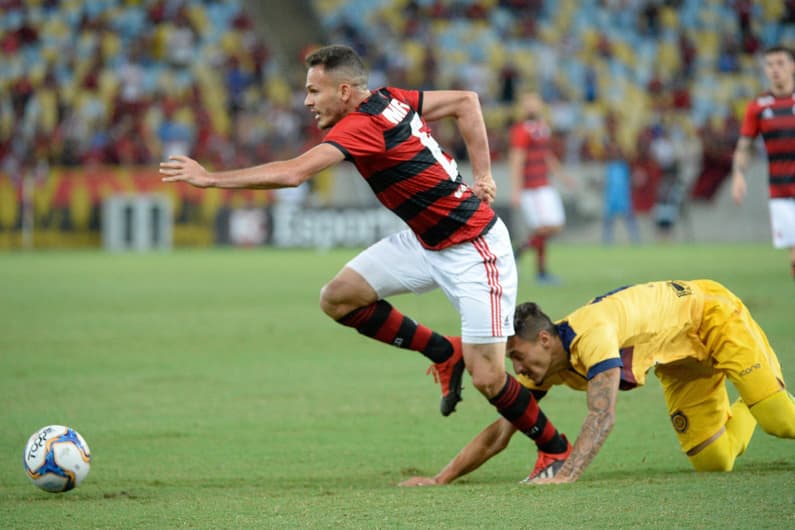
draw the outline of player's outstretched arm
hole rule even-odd
[[[548,484],[573,482],[577,480],[599,451],[607,438],[615,423],[615,403],[617,398],[620,379],[620,367],[614,367],[598,374],[588,381],[587,394],[588,412],[578,437],[566,462],[553,478],[532,480],[532,484]]]
[[[414,486],[441,485],[448,484],[460,477],[472,472],[492,457],[506,448],[516,429],[512,424],[501,417],[482,431],[473,439],[434,477],[414,476],[398,484],[405,487]]]
[[[159,170],[163,182],[185,182],[199,188],[211,187],[237,189],[273,189],[291,187],[296,187],[320,171],[344,160],[343,152],[331,145],[325,143],[316,146],[297,157],[289,160],[273,162],[257,166],[229,171],[209,172],[195,160],[184,156],[175,156],[160,164]]]

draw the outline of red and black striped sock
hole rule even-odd
[[[538,406],[537,402],[530,390],[523,386],[511,374],[506,374],[506,383],[500,392],[489,401],[497,408],[499,413],[509,421],[520,431],[535,441],[540,451],[553,454],[565,452],[567,448],[567,443]]]
[[[419,352],[435,363],[443,362],[450,358],[453,353],[453,346],[447,338],[433,331],[429,328],[405,316],[384,300],[380,300],[370,305],[355,310],[338,320],[340,324],[355,328],[360,334],[394,346]]]

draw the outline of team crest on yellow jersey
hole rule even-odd
[[[685,433],[687,430],[689,425],[689,421],[686,415],[680,411],[676,411],[675,413],[671,415],[671,420],[674,428],[676,432],[681,433]]]

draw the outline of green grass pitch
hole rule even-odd
[[[327,252],[259,250],[188,250],[146,255],[74,251],[0,254],[0,528],[17,528],[483,528],[660,527],[671,528],[795,528],[795,443],[758,432],[732,474],[694,474],[679,450],[654,376],[646,387],[620,394],[617,425],[600,454],[577,484],[540,488],[517,485],[536,459],[530,443],[517,436],[508,450],[469,476],[446,488],[401,489],[395,484],[413,474],[433,474],[496,414],[466,378],[463,403],[449,419],[438,414],[438,392],[419,354],[378,344],[328,320],[317,307],[318,289],[357,251],[349,249]],[[537,287],[532,281],[530,255],[520,263],[520,300],[535,299],[555,319],[595,295],[624,284],[660,279],[709,277],[721,281],[743,298],[770,338],[791,386],[795,379],[795,290],[785,254],[766,245],[681,245],[608,248],[557,244],[550,248],[551,268],[566,281],[560,287]],[[93,452],[92,472],[79,488],[66,494],[49,494],[36,489],[25,476],[21,462],[24,443],[37,428],[54,423],[72,425],[86,438]],[[445,333],[458,333],[458,317],[440,293],[394,298],[397,308]],[[556,388],[541,404],[560,429],[575,438],[585,412],[584,394]]]

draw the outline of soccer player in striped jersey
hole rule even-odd
[[[173,157],[159,166],[165,182],[185,182],[198,187],[274,189],[297,186],[322,170],[348,160],[354,164],[381,203],[405,221],[409,228],[381,240],[354,257],[321,291],[320,306],[325,313],[339,323],[375,340],[420,352],[434,363],[430,366],[442,388],[441,413],[447,417],[461,400],[462,376],[466,367],[475,386],[511,424],[535,441],[540,450],[551,454],[564,453],[569,445],[539,409],[533,395],[505,370],[505,343],[513,331],[513,313],[517,288],[516,268],[508,230],[490,206],[495,196],[495,184],[491,174],[488,141],[478,95],[469,91],[418,91],[387,87],[370,91],[362,59],[348,46],[331,45],[317,50],[308,56],[305,105],[314,115],[319,128],[328,131],[323,142],[293,159],[248,168],[210,173],[189,157]],[[445,337],[401,313],[385,299],[406,292],[423,293],[440,287],[461,316],[461,338]],[[454,118],[467,147],[474,175],[472,188],[463,182],[455,161],[438,145],[426,123],[444,118]]]
[[[515,253],[517,260],[525,250],[532,248],[535,253],[536,279],[539,284],[546,285],[559,283],[559,279],[547,270],[546,252],[547,240],[561,231],[565,223],[565,212],[561,198],[556,188],[551,185],[550,173],[564,179],[571,188],[573,180],[561,171],[561,164],[551,148],[551,131],[543,115],[544,105],[540,95],[534,92],[524,93],[520,100],[520,109],[524,118],[510,129],[509,167],[513,189],[511,194],[514,207],[519,207],[530,232],[529,239],[523,244],[516,246]]]
[[[776,248],[788,248],[792,275],[795,280],[795,57],[792,50],[782,46],[774,46],[764,52],[764,70],[769,83],[769,90],[749,103],[742,124],[739,138],[733,157],[732,195],[737,204],[741,203],[746,193],[745,173],[754,138],[761,133],[768,159],[769,187],[769,206],[773,243]]]
[[[711,280],[653,282],[620,288],[594,299],[554,324],[534,302],[516,307],[515,335],[508,340],[508,355],[521,382],[540,398],[555,384],[586,391],[588,414],[567,460],[546,468],[554,473],[531,473],[529,482],[536,484],[572,482],[577,480],[602,447],[616,420],[615,405],[619,390],[630,390],[645,383],[647,372],[653,368],[662,385],[671,422],[683,450],[696,471],[731,471],[736,458],[746,449],[757,423],[769,434],[783,438],[795,439],[795,398],[786,390],[779,362],[764,333],[739,298],[723,286]],[[475,469],[505,448],[516,429],[501,418],[479,433],[436,477],[413,477],[402,484],[407,486],[445,484]],[[731,380],[741,397],[730,405],[725,380]]]

